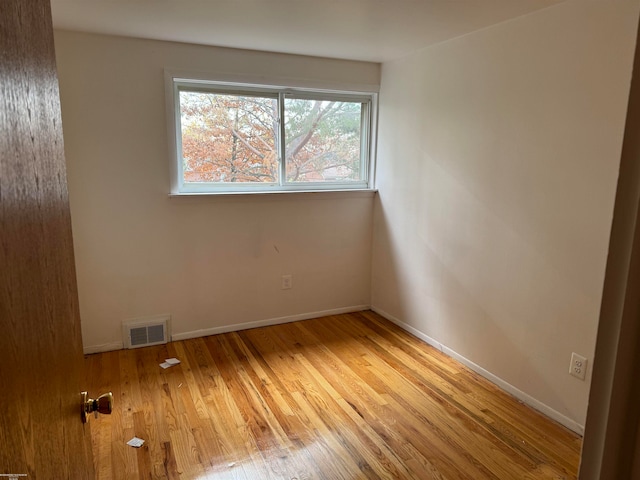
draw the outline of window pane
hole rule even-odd
[[[286,182],[346,182],[363,180],[361,168],[361,135],[362,103],[356,102],[314,100],[303,99],[285,99],[285,130]]]
[[[179,91],[181,127],[183,183],[250,183],[278,183],[277,126],[278,99],[207,92]]]

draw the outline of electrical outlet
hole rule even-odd
[[[585,380],[586,373],[587,367],[587,359],[581,356],[574,352],[571,357],[571,361],[569,373],[574,376],[582,380]]]
[[[291,289],[292,287],[292,275],[283,275],[282,278],[282,284],[281,288],[284,290],[285,289]]]

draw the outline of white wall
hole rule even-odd
[[[318,86],[354,85],[374,91],[379,87],[380,66],[376,64],[320,59],[57,31],[55,35],[84,344],[86,350],[117,348],[121,342],[121,321],[134,317],[171,313],[174,334],[237,328],[237,324],[286,317],[290,319],[323,311],[367,306],[370,302],[370,271],[373,194],[356,193],[293,194],[225,197],[169,198],[169,158],[165,114],[164,69],[228,75],[254,80],[267,79]],[[293,290],[281,290],[281,275],[293,274]]]
[[[593,359],[594,347],[620,154],[638,14],[638,1],[592,2],[570,1],[430,48],[382,66],[378,158],[379,198],[375,201],[372,303],[376,309],[445,346],[468,361],[498,377],[505,385],[578,431],[585,418],[591,368],[586,383],[568,375],[571,351]]]

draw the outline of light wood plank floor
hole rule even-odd
[[[164,346],[89,355],[86,360],[91,394],[113,391],[115,402],[114,414],[90,420],[96,471],[99,479],[344,479],[379,478],[422,479],[576,479],[581,438],[522,404],[476,374],[372,312],[361,312],[170,343]],[[163,371],[157,364],[174,355],[183,363]],[[124,443],[136,435],[146,441],[138,450]]]

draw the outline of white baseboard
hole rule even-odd
[[[241,323],[180,333],[172,335],[172,340],[175,341],[201,337],[218,334],[280,324],[332,315],[369,310],[371,305],[360,305],[327,310],[274,318],[244,323]]]
[[[85,347],[83,349],[84,354],[91,354],[104,352],[111,351],[120,350],[124,348],[123,341],[118,341],[120,342],[115,342],[104,344]]]
[[[370,305],[358,305],[321,311],[305,313],[250,322],[227,325],[173,334],[172,333],[171,340],[176,341],[207,336],[212,335],[266,326],[288,323],[296,321],[316,318],[331,315],[362,311],[370,309]],[[116,350],[120,350],[124,348],[123,341],[99,345],[87,346],[83,348],[84,354],[90,354]]]
[[[548,406],[476,364],[422,332],[380,309],[372,305],[371,310],[372,310],[405,330],[420,339],[461,363],[529,406],[540,412],[576,433],[580,435],[584,435],[584,426],[565,416]]]

